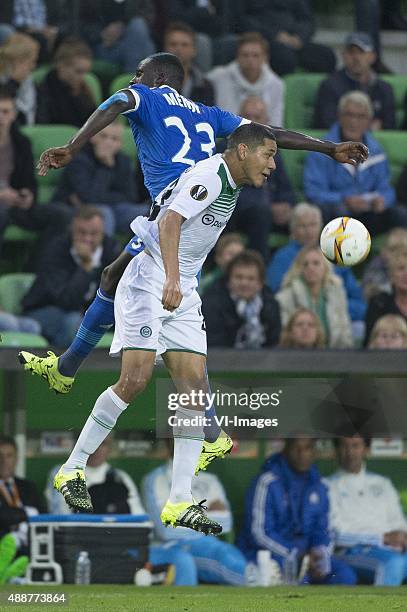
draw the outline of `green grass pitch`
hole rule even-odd
[[[6,612],[14,609],[47,612],[69,612],[73,611],[90,612],[105,610],[111,612],[123,611],[140,612],[174,611],[179,612],[250,612],[256,610],[287,612],[381,612],[403,611],[407,609],[407,587],[391,588],[361,586],[352,588],[340,587],[286,587],[260,588],[241,588],[210,586],[188,587],[156,587],[144,588],[127,585],[98,585],[82,586],[65,585],[58,587],[16,587],[6,586],[0,587],[0,612]],[[36,593],[63,592],[68,595],[68,601],[65,605],[47,604],[36,605],[22,604],[8,604],[6,600],[9,592],[18,593]]]

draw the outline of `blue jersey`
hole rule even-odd
[[[169,86],[150,88],[144,85],[138,84],[129,87],[134,96],[136,103],[135,108],[122,114],[128,118],[136,145],[146,187],[153,199],[185,170],[193,166],[198,162],[210,156],[215,152],[216,138],[230,135],[245,120],[233,114],[216,107],[208,107],[185,98]]]

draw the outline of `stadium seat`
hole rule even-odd
[[[298,199],[299,200],[303,199],[303,169],[305,158],[308,152],[301,150],[295,150],[279,149],[282,156],[288,176]],[[324,131],[318,130],[307,130],[307,134],[314,137],[319,138],[324,135]]]
[[[15,273],[11,274],[7,274],[0,277],[0,307],[7,312],[17,315],[21,314],[21,300],[30,288],[34,281],[36,275],[29,273]]]
[[[321,82],[327,75],[323,74],[298,73],[289,75],[284,78],[285,86],[285,121],[284,126],[289,129],[304,129],[313,127],[313,122],[314,106],[319,86]],[[396,118],[396,126],[400,127],[404,118],[405,111],[404,106],[404,102],[407,91],[407,75],[390,75],[384,74],[379,76],[392,86],[395,98]]]
[[[404,118],[405,112],[405,107],[404,103],[405,97],[407,93],[407,75],[385,74],[380,75],[380,79],[381,78],[392,86],[395,99],[396,117],[396,125],[398,128],[401,127]]]
[[[43,336],[29,333],[17,332],[0,332],[1,340],[0,347],[5,348],[9,347],[40,348],[44,348],[48,346],[48,342]]]
[[[32,126],[23,126],[22,131],[30,140],[32,145],[35,164],[37,163],[40,156],[43,151],[48,148],[64,145],[78,129],[74,126],[62,125],[36,125]],[[39,203],[48,203],[59,181],[61,170],[52,170],[44,177],[37,177],[38,185],[39,189],[38,194],[38,199]]]
[[[102,90],[99,78],[96,74],[90,72],[85,75],[85,80],[94,97],[96,104],[99,105],[102,101]],[[34,82],[37,86],[40,85],[43,80],[52,67],[48,64],[44,64],[38,68],[32,73],[32,77]]]
[[[133,137],[131,129],[129,127],[125,127],[123,135],[123,142],[122,151],[132,158],[132,160],[137,160],[137,149]]]
[[[403,167],[407,164],[407,132],[401,131],[381,130],[373,133],[373,134],[385,151],[389,159],[391,172],[392,183],[394,184],[397,180]]]
[[[313,127],[314,104],[320,83],[326,76],[325,74],[315,73],[299,73],[286,76],[284,79],[285,87],[285,112],[284,127],[291,129],[302,129]]]
[[[134,76],[134,74],[128,73],[124,73],[126,74],[121,74],[119,75],[111,82],[109,90],[109,94],[111,95],[117,91],[126,87],[127,87],[130,81]]]

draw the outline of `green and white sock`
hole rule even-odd
[[[85,469],[89,455],[96,451],[114,427],[118,418],[128,406],[109,386],[98,398],[93,409],[84,426],[72,452],[62,469],[64,474],[77,468]]]

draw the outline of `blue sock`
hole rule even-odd
[[[110,296],[99,287],[96,296],[94,300],[87,310],[75,337],[69,348],[59,357],[58,365],[58,369],[61,374],[65,376],[74,376],[84,360],[97,344],[102,337],[114,324],[114,298]]]
[[[209,420],[209,425],[204,427],[204,433],[205,441],[212,443],[218,438],[221,431],[221,429],[215,419],[216,413],[216,409],[213,403],[209,410],[205,410],[205,417]],[[206,377],[207,377],[209,393],[212,393],[209,385],[208,375],[206,369]]]

